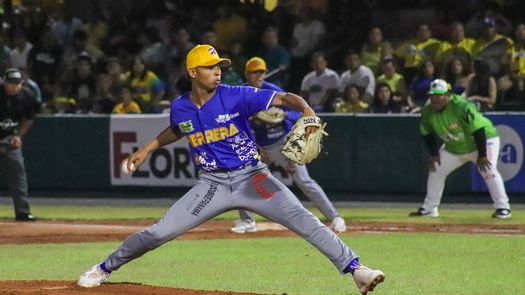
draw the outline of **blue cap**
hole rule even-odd
[[[485,17],[482,22],[482,24],[488,26],[493,27],[497,24],[496,23],[494,19],[495,18],[489,17]]]

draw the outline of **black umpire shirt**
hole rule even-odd
[[[0,86],[0,139],[10,135],[16,134],[19,126],[23,119],[30,120],[34,118],[38,108],[38,104],[35,99],[33,94],[28,90],[22,87],[22,88],[17,95],[11,96],[7,95],[3,83]]]

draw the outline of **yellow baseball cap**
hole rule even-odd
[[[220,58],[217,52],[213,47],[209,45],[204,44],[202,45],[198,45],[191,49],[188,53],[186,59],[186,67],[188,70],[200,66],[212,66],[218,64],[221,66],[230,66],[232,62],[228,59]]]
[[[245,71],[246,73],[250,72],[261,71],[267,71],[267,68],[266,63],[262,58],[258,57],[251,57],[246,63],[245,67]]]

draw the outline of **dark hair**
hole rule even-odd
[[[263,34],[265,33],[274,32],[278,34],[279,33],[279,29],[277,27],[273,26],[269,26],[267,27],[266,27],[263,33]]]
[[[345,56],[347,57],[353,55],[359,55],[359,54],[356,50],[352,49],[350,49],[346,52]]]
[[[473,64],[475,73],[476,76],[483,79],[488,80],[490,76],[490,69],[489,65],[485,60],[481,59],[475,59]]]
[[[391,97],[392,99],[393,93],[391,88],[387,83],[383,82],[379,82],[376,86],[374,94],[373,105],[377,106],[380,105],[379,94],[378,96],[379,90],[380,89],[386,87],[390,92],[390,97],[388,103],[389,104],[393,103],[392,102]]]
[[[456,78],[453,73],[452,70],[452,66],[454,61],[459,61],[461,64],[463,69],[461,75],[465,75],[469,73],[470,71],[469,67],[468,66],[462,59],[455,57],[448,61],[445,67],[444,78],[447,82],[448,82],[453,86],[457,83]]]
[[[364,91],[364,88],[357,85],[358,84],[352,83],[348,83],[344,89],[343,97],[346,102],[346,97],[347,93],[350,88],[354,88],[358,91],[359,95],[359,99],[361,99],[363,95]]]
[[[312,52],[311,59],[320,58],[326,59],[326,56],[324,52],[320,51],[315,51],[313,54]]]
[[[127,84],[128,83],[131,85],[133,78],[139,78],[140,81],[144,80],[148,71],[148,68],[144,59],[139,55],[136,55],[132,57],[130,65],[130,74],[127,80]],[[133,67],[135,63],[137,60],[141,62],[144,66],[144,69],[141,74],[140,72],[140,77],[135,76],[133,69]]]
[[[430,62],[434,67],[434,73],[431,78],[433,79],[437,78],[437,74],[436,67],[434,63],[431,59],[424,59],[421,64],[418,71],[418,77],[421,78],[425,77],[424,71],[426,63]]]
[[[474,68],[475,75],[473,76],[472,81],[471,93],[484,94],[488,94],[489,92],[490,69],[488,63],[482,59],[475,59],[473,64]]]

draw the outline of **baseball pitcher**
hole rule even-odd
[[[365,294],[385,279],[381,271],[368,268],[359,263],[357,255],[314,215],[304,208],[300,202],[286,186],[273,177],[266,165],[260,162],[260,152],[251,133],[249,117],[272,106],[283,106],[303,113],[301,120],[312,122],[315,114],[302,98],[294,94],[241,86],[227,86],[221,84],[221,66],[229,66],[232,61],[219,57],[215,49],[208,45],[198,45],[188,52],[186,59],[186,68],[192,84],[192,90],[176,99],[171,103],[170,125],[155,138],[125,160],[129,171],[137,170],[153,150],[178,140],[184,136],[188,138],[190,152],[193,162],[199,171],[195,186],[171,206],[163,218],[157,223],[128,237],[117,250],[108,256],[102,263],[94,265],[79,278],[77,285],[84,287],[95,287],[107,280],[111,272],[208,220],[224,212],[234,209],[243,209],[255,212],[287,227],[309,242],[328,258],[341,273],[352,273],[355,282],[361,293]],[[322,130],[319,125],[311,125],[303,131],[309,137]]]

